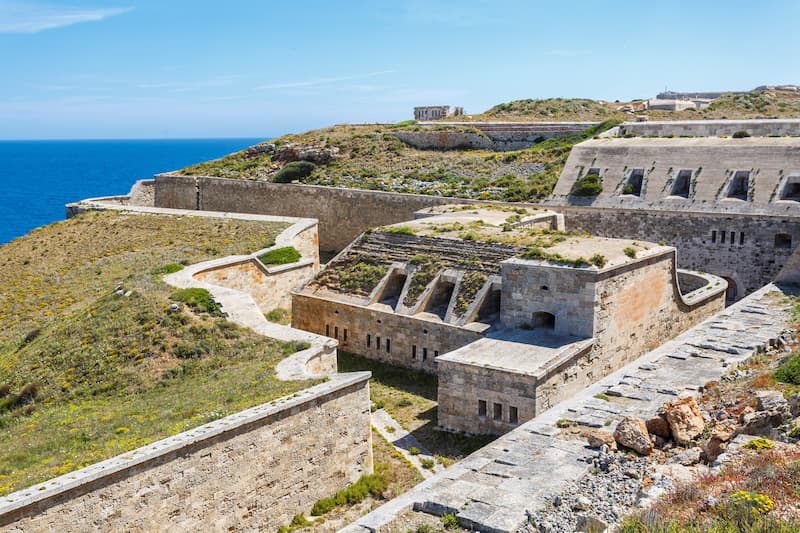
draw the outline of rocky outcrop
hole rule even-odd
[[[318,165],[325,165],[336,159],[339,155],[339,148],[335,147],[331,148],[311,145],[305,145],[297,143],[289,143],[278,145],[274,143],[261,143],[250,147],[244,151],[244,159],[251,159],[265,155],[270,155],[273,161],[285,163],[297,161],[308,161]]]
[[[615,430],[614,434],[614,438],[618,444],[625,447],[633,450],[642,455],[648,455],[653,452],[654,445],[652,440],[649,435],[645,422],[641,419],[637,417],[625,417],[620,421]]]
[[[681,445],[686,445],[703,433],[705,426],[705,421],[701,413],[696,401],[693,397],[687,397],[667,404],[664,409],[664,414],[671,430],[672,436],[677,443]]]

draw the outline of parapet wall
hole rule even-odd
[[[632,134],[638,136],[701,136],[731,136],[738,131],[744,131],[753,136],[777,136],[800,135],[800,119],[767,119],[763,120],[715,120],[693,121],[663,121],[627,122],[619,126],[619,135]]]
[[[372,470],[369,385],[369,372],[344,375],[296,394],[236,414],[0,499],[0,530],[17,533],[40,531],[79,532],[95,530],[116,531],[191,531],[243,529],[275,530],[320,498],[327,497]]]
[[[202,177],[198,178],[169,175],[158,175],[155,179],[155,206],[163,207],[315,218],[319,220],[319,245],[321,252],[340,251],[359,234],[369,228],[413,219],[415,210],[446,203],[464,203],[464,199],[390,193],[386,192],[252,181]]]
[[[508,151],[525,149],[545,139],[577,133],[581,133],[597,123],[583,122],[522,123],[488,122],[449,122],[443,123],[420,123],[425,128],[421,131],[402,131],[394,133],[397,138],[418,149],[450,150],[455,149],[481,149],[499,151]]]

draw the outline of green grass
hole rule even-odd
[[[278,381],[273,370],[288,348],[284,343],[256,335],[208,312],[206,294],[176,291],[153,274],[165,265],[190,263],[269,247],[284,224],[191,217],[141,216],[109,212],[93,212],[39,229],[0,248],[0,391],[9,404],[0,410],[0,495],[29,486],[241,410],[300,390],[310,383]],[[176,312],[170,312],[170,294],[188,302]]]
[[[488,435],[468,436],[441,431],[437,427],[437,397],[438,381],[436,376],[406,369],[339,351],[338,366],[340,372],[367,370],[372,372],[370,387],[372,401],[383,408],[418,440],[420,444],[436,456],[441,463],[448,465],[463,458],[497,438]]]
[[[176,291],[170,295],[170,299],[175,301],[184,303],[193,311],[197,313],[206,313],[213,316],[223,316],[220,304],[214,300],[209,291],[203,288],[189,288]]]
[[[332,289],[363,296],[369,295],[388,271],[388,265],[382,263],[376,258],[361,254],[354,257],[347,257],[345,261],[340,263],[332,263],[313,281],[313,285],[324,286]]]
[[[292,246],[288,246],[271,250],[259,256],[259,260],[266,266],[280,265],[294,263],[300,260],[302,256],[299,251]]]
[[[774,374],[776,380],[780,382],[796,385],[800,385],[800,353],[794,353],[788,357],[788,359],[778,367]]]
[[[291,323],[291,311],[283,308],[275,308],[266,313],[265,312],[265,317],[268,321],[279,324],[283,325],[287,325]]]

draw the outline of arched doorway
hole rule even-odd
[[[738,287],[735,281],[731,277],[721,276],[727,281],[728,285],[726,292],[726,306],[730,305],[736,301],[738,296]]]
[[[532,320],[531,324],[534,329],[546,329],[553,330],[555,327],[555,317],[553,314],[545,312],[535,312],[532,316]]]

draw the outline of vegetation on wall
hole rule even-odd
[[[280,265],[294,263],[300,260],[302,256],[298,250],[292,246],[288,246],[271,250],[259,256],[259,260],[265,265],[270,266]]]
[[[462,317],[466,312],[469,306],[474,300],[478,293],[484,285],[488,277],[485,273],[476,271],[469,271],[462,277],[459,290],[454,308],[455,315]]]
[[[601,177],[596,173],[589,173],[576,180],[570,192],[571,196],[586,197],[597,196],[603,191]]]
[[[272,177],[272,181],[276,183],[289,183],[296,180],[300,180],[310,175],[316,167],[316,165],[307,161],[297,161],[288,163],[274,174]]]

